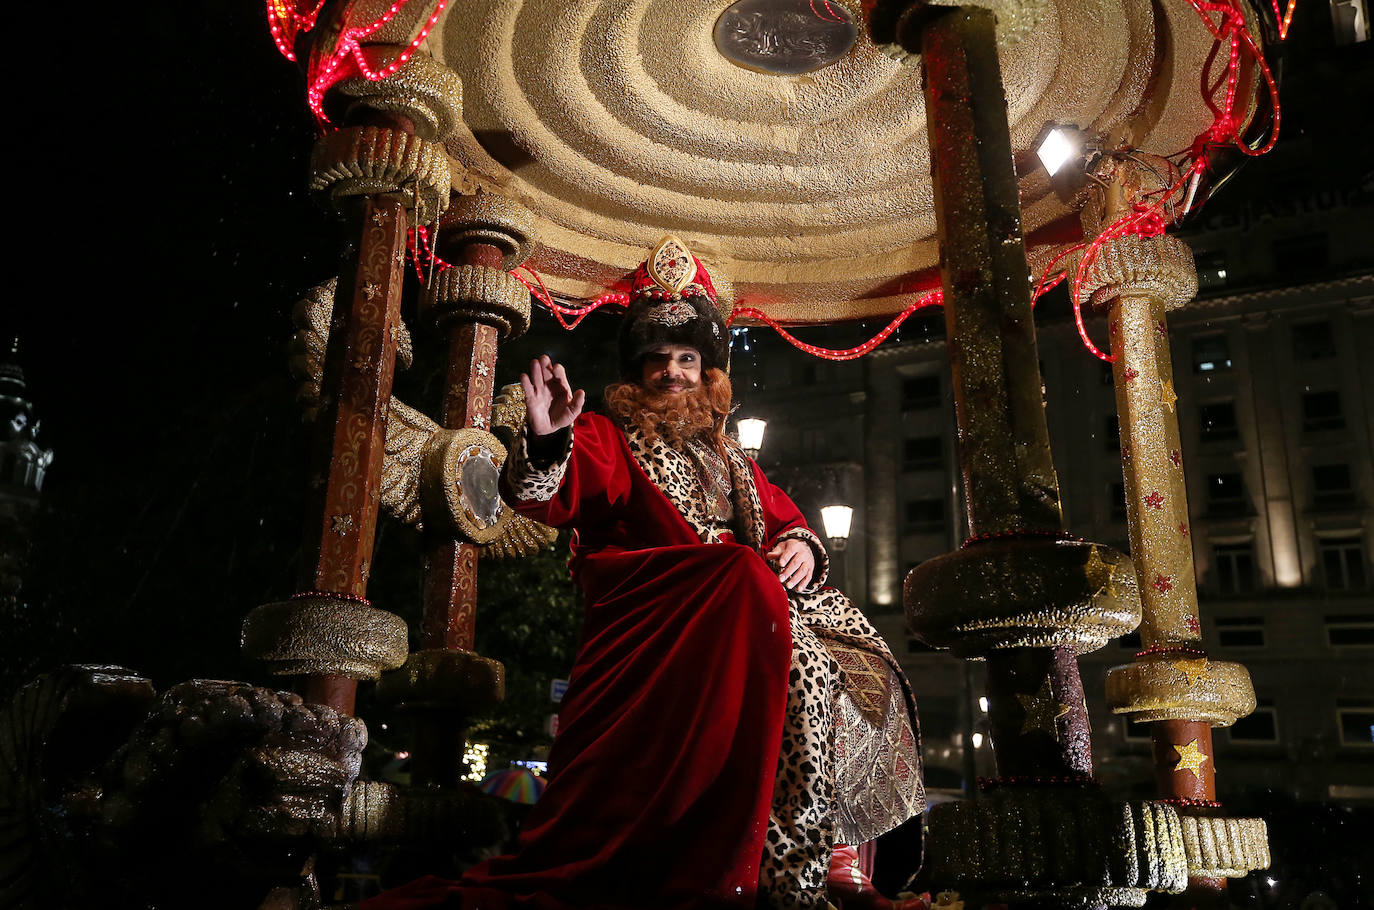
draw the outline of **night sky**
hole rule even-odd
[[[120,6],[121,19],[92,17],[76,25],[59,55],[28,76],[24,110],[41,111],[36,123],[16,122],[10,135],[23,138],[25,170],[14,177],[20,238],[10,268],[22,275],[3,314],[6,338],[16,334],[46,446],[56,450],[34,534],[36,550],[24,597],[32,628],[0,647],[6,684],[51,660],[114,660],[151,674],[160,686],[193,675],[261,678],[237,658],[238,624],[254,605],[291,594],[299,556],[304,440],[283,350],[291,331],[290,309],[306,288],[334,273],[337,225],[304,194],[306,163],[314,133],[299,71],[279,55],[268,34],[261,2],[211,2]],[[56,71],[77,77],[65,91],[44,80]],[[422,377],[401,377],[420,398],[430,391]],[[1263,161],[1246,177],[1252,187],[1262,185]]]

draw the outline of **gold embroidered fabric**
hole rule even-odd
[[[918,745],[903,683],[883,658],[854,645],[828,637],[822,641],[843,670],[845,685],[834,707],[834,745],[837,842],[854,844],[870,840],[924,810],[924,794]]]

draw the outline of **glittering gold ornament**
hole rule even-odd
[[[1114,713],[1128,715],[1135,722],[1167,720],[1200,720],[1219,726],[1228,726],[1253,711],[1256,705],[1254,690],[1247,669],[1238,663],[1204,660],[1199,674],[1197,659],[1181,659],[1165,654],[1151,654],[1128,664],[1112,667],[1106,674],[1106,700]]]
[[[1202,878],[1243,877],[1254,871],[1269,868],[1271,860],[1267,837],[1267,826],[1264,819],[1182,815],[1180,819],[1189,875]]]

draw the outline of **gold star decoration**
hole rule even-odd
[[[363,285],[363,295],[370,301],[376,298],[380,293],[380,289],[376,283],[368,282]]]
[[[1057,720],[1070,712],[1071,708],[1053,697],[1050,677],[1046,675],[1035,695],[1018,693],[1016,697],[1026,715],[1020,731],[1022,735],[1038,730],[1045,732],[1058,742]]]
[[[1181,659],[1170,662],[1173,668],[1184,675],[1189,685],[1195,685],[1200,678],[1206,678],[1207,674],[1206,668],[1208,663],[1207,657],[1193,659]]]
[[[1198,740],[1195,739],[1184,745],[1173,745],[1179,760],[1174,767],[1175,771],[1189,770],[1197,780],[1202,780],[1201,765],[1210,758],[1198,746]]]
[[[333,515],[331,518],[331,529],[333,533],[343,536],[350,532],[354,529],[355,525],[353,518],[349,515]]]
[[[482,377],[486,377],[490,371],[488,365],[485,363],[479,363],[476,367],[477,374]]]
[[[1177,396],[1174,389],[1173,381],[1170,379],[1162,380],[1161,387],[1162,403],[1168,411],[1172,413],[1175,409],[1175,405],[1177,401]]]
[[[1112,566],[1102,559],[1098,548],[1095,544],[1090,549],[1089,557],[1084,566],[1085,579],[1091,584],[1095,586],[1094,596],[1100,595],[1105,592],[1110,596],[1115,596],[1117,592],[1113,583],[1114,577]]]

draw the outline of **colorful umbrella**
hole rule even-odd
[[[526,768],[520,767],[512,767],[508,769],[491,773],[484,777],[479,786],[483,792],[507,799],[518,804],[532,805],[542,793],[546,785],[546,781]]]

